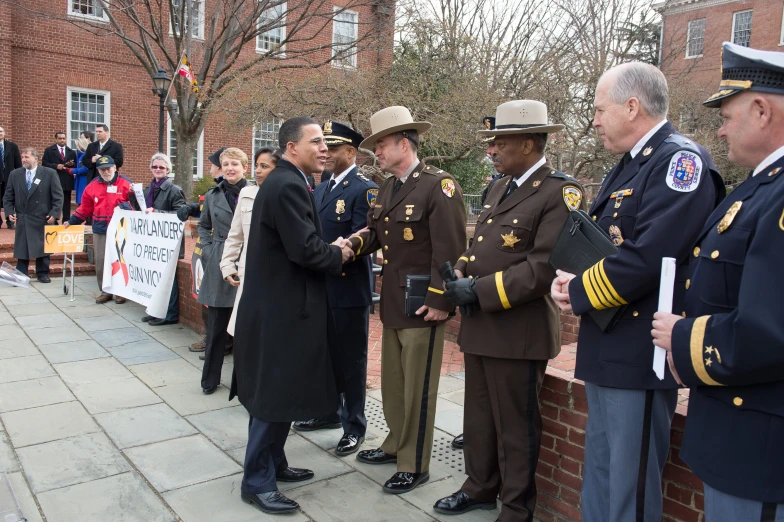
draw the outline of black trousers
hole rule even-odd
[[[178,320],[179,316],[179,304],[178,293],[179,295],[178,282],[176,276],[175,276],[172,287],[166,315],[164,320],[173,321]]]
[[[65,222],[70,218],[71,214],[71,202],[72,190],[63,190],[63,197],[64,195],[62,210],[62,221]]]
[[[244,464],[244,473],[240,491],[253,494],[265,493],[277,490],[276,472],[285,470],[288,466],[284,449],[291,422],[273,422],[263,421],[250,416],[248,431],[248,441]]]
[[[224,358],[224,352],[229,336],[227,329],[231,316],[232,308],[214,307],[208,307],[208,313],[205,357],[201,383],[203,390],[216,386],[220,383],[221,371]]]
[[[340,343],[337,353],[333,354],[336,358],[336,365],[342,378],[343,392],[339,394],[337,411],[323,420],[333,423],[340,422],[345,433],[365,437],[367,422],[364,411],[366,398],[368,341],[369,319],[369,307],[354,307],[352,308],[331,308],[336,330],[336,337]]]
[[[36,275],[49,275],[50,269],[50,254],[42,257],[36,258]],[[18,259],[16,269],[26,275],[27,275],[29,267],[29,259]]]

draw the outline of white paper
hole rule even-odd
[[[143,184],[139,183],[135,183],[132,185],[136,197],[137,203],[141,211],[141,212],[145,212],[146,208],[146,202],[143,190]]]
[[[664,257],[662,261],[658,310],[660,312],[672,313],[672,308],[675,278],[676,268],[676,261],[674,258]],[[660,381],[664,379],[666,355],[666,350],[655,345],[653,364],[653,369]]]

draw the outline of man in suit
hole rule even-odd
[[[673,310],[681,313],[691,246],[721,195],[724,186],[707,152],[682,135],[667,121],[668,101],[667,82],[661,71],[652,65],[634,62],[616,66],[601,77],[595,91],[596,112],[593,123],[607,150],[624,157],[607,177],[589,212],[600,228],[607,232],[618,247],[617,253],[605,258],[581,274],[559,272],[550,289],[559,307],[582,317],[578,340],[575,376],[585,382],[589,412],[586,430],[584,475],[582,493],[583,521],[662,521],[662,472],[669,449],[671,421],[676,408],[678,384],[668,370],[660,381],[653,369],[654,348],[650,335],[650,319],[657,310],[662,257],[673,257],[677,263]],[[588,312],[616,308],[616,323],[605,332]]]
[[[55,224],[60,214],[63,202],[63,194],[56,172],[52,169],[38,165],[39,155],[35,148],[25,148],[21,154],[22,168],[14,170],[10,175],[7,189],[3,201],[9,221],[16,224],[14,244],[14,256],[17,260],[17,270],[27,275],[30,259],[36,259],[36,273],[40,283],[50,283],[49,270],[50,256],[44,253],[45,229],[46,224]]]
[[[372,282],[371,261],[369,257],[362,257],[344,265],[341,275],[327,275],[327,294],[331,313],[335,323],[337,337],[340,341],[335,357],[340,378],[338,408],[327,417],[298,422],[293,425],[297,431],[310,431],[325,428],[343,428],[343,434],[335,451],[339,457],[355,453],[364,440],[367,423],[364,412],[366,394],[367,350],[370,306],[372,302]],[[323,230],[324,241],[333,241],[340,237],[348,237],[366,226],[368,209],[378,196],[378,186],[361,173],[355,163],[357,151],[364,136],[343,124],[329,119],[322,128],[328,151],[326,166],[334,173],[327,183],[319,183],[314,193]]]
[[[5,138],[6,133],[3,127],[0,127],[0,193],[0,197],[4,196],[7,187],[10,174],[12,171],[22,167],[21,156],[18,146],[13,142]],[[9,229],[14,229],[14,223],[10,221],[6,210],[6,222]],[[3,223],[0,219],[0,225]]]
[[[784,324],[781,313],[781,297],[784,292],[784,280],[781,276],[781,254],[784,250],[784,70],[779,52],[762,51],[724,42],[722,57],[723,73],[718,92],[703,103],[708,107],[719,108],[724,123],[717,134],[727,140],[730,161],[753,171],[751,175],[729,194],[704,225],[693,249],[685,303],[685,316],[657,312],[653,326],[654,343],[667,350],[672,374],[690,388],[689,409],[680,456],[704,484],[705,518],[711,522],[759,521],[772,522],[784,520],[784,445],[784,410],[780,401],[784,394]]]
[[[278,132],[282,158],[260,188],[253,205],[246,263],[254,269],[246,271],[244,288],[238,307],[235,330],[235,364],[230,397],[237,396],[250,415],[241,498],[268,513],[284,513],[297,510],[299,505],[278,492],[277,482],[297,482],[313,478],[313,471],[288,467],[284,449],[291,421],[322,417],[334,411],[337,395],[330,343],[336,342],[328,306],[325,273],[340,275],[343,263],[352,257],[351,249],[324,243],[316,203],[307,184],[306,172],[320,172],[324,168],[327,150],[319,123],[311,118],[299,117],[285,121]]]
[[[575,179],[555,170],[548,162],[544,152],[548,134],[562,130],[565,126],[548,124],[546,104],[528,99],[503,103],[497,110],[498,129],[479,131],[485,135],[495,131],[494,161],[505,178],[494,184],[477,222],[474,242],[455,264],[456,281],[446,283],[444,295],[458,305],[468,308],[462,318],[458,342],[465,357],[466,382],[465,405],[465,456],[467,479],[459,491],[436,502],[435,511],[446,514],[459,514],[475,509],[494,509],[499,492],[502,506],[499,518],[505,522],[532,522],[536,505],[535,475],[541,440],[542,422],[538,396],[548,361],[560,353],[559,312],[548,293],[555,273],[548,260],[570,211],[582,209],[583,191]]]
[[[56,132],[55,137],[56,143],[46,148],[43,155],[42,162],[42,166],[53,169],[57,172],[63,192],[64,199],[63,204],[63,213],[62,220],[66,221],[70,218],[71,212],[71,196],[74,185],[74,176],[70,173],[76,162],[76,152],[66,145],[67,140],[67,136],[65,132]]]
[[[95,162],[102,156],[109,156],[113,158],[118,172],[123,163],[123,148],[121,144],[110,139],[109,127],[103,123],[96,126],[95,133],[96,140],[89,145],[86,150],[82,160],[82,165],[89,169],[87,176],[87,183],[93,180],[98,174],[96,169]]]
[[[390,432],[380,448],[360,451],[356,460],[369,464],[396,464],[397,470],[383,486],[385,492],[393,494],[405,493],[428,481],[438,385],[443,352],[445,324],[455,305],[445,298],[439,268],[446,261],[455,262],[466,246],[466,217],[462,193],[457,183],[449,173],[421,162],[417,155],[421,134],[432,126],[427,122],[415,122],[406,107],[394,106],[380,110],[369,118],[373,134],[362,142],[361,147],[374,149],[381,169],[391,174],[384,182],[368,214],[368,229],[349,239],[356,256],[373,254],[380,248],[383,252],[384,282],[381,293],[380,317],[383,323],[382,352],[382,392],[384,413]],[[406,314],[406,284],[408,276],[423,276],[430,279],[423,297],[424,305]]]

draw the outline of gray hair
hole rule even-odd
[[[37,159],[39,159],[39,153],[37,149],[33,147],[26,147],[21,150],[21,153],[27,153],[36,158]]]
[[[85,151],[90,142],[87,138],[82,136],[82,137],[77,138],[74,140],[74,144],[76,148],[82,151]]]
[[[630,62],[615,67],[609,70],[616,73],[615,82],[609,91],[609,97],[615,104],[622,104],[633,97],[638,99],[644,111],[653,118],[666,118],[669,106],[668,84],[665,77],[659,69],[652,65],[640,62]]]
[[[153,155],[151,159],[149,168],[151,169],[153,165],[154,161],[158,160],[163,161],[169,172],[173,171],[172,170],[172,165],[169,156],[160,152],[158,152]]]

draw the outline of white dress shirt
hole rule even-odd
[[[651,138],[654,134],[664,126],[669,120],[665,119],[652,128],[647,134],[640,139],[630,152],[631,157],[634,158]]]
[[[755,176],[760,172],[766,169],[770,165],[776,161],[784,155],[784,145],[771,154],[757,166],[752,175]]]

